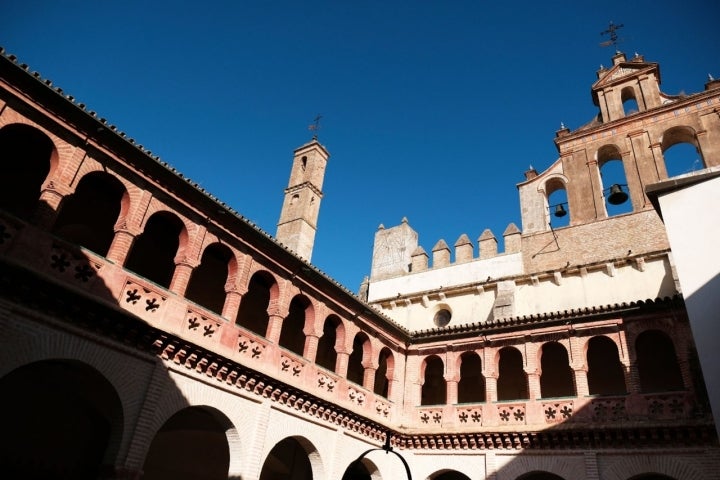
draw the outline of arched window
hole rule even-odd
[[[359,385],[363,385],[365,367],[363,362],[369,353],[370,343],[368,336],[361,332],[356,335],[353,341],[353,347],[348,362],[348,366],[347,379]]]
[[[541,396],[543,398],[574,396],[576,395],[575,391],[574,374],[569,364],[569,360],[567,351],[564,346],[556,342],[549,342],[542,345],[541,358],[541,369],[542,373],[540,378]]]
[[[378,368],[375,374],[374,393],[382,396],[388,398],[390,392],[389,391],[390,380],[392,376],[392,368],[394,364],[393,360],[394,360],[392,353],[389,348],[385,347],[380,351]]]
[[[513,400],[521,400],[529,398],[527,376],[524,370],[522,354],[515,347],[505,347],[499,351],[499,374],[497,382],[498,400],[502,401]]]
[[[172,279],[175,267],[175,258],[179,246],[180,236],[184,231],[184,225],[178,217],[168,212],[158,212],[150,217],[146,224],[144,231],[136,238],[125,263],[125,268],[131,270],[163,287],[168,288]]]
[[[632,212],[633,208],[630,200],[626,174],[621,154],[617,147],[613,145],[607,145],[600,148],[597,155],[598,159],[598,163],[602,185],[602,190],[606,211],[608,216],[612,216]]]
[[[614,395],[626,393],[626,389],[624,377],[624,370],[619,358],[618,350],[616,344],[609,338],[601,335],[593,337],[588,341],[587,356],[587,362],[588,370],[587,374],[589,390],[590,395]]]
[[[486,398],[485,391],[485,380],[482,374],[482,363],[479,355],[474,352],[466,352],[461,355],[460,360],[460,379],[458,385],[458,403],[471,403],[484,402]]]
[[[305,297],[301,295],[297,295],[291,301],[288,314],[283,321],[279,342],[280,346],[302,356],[304,352],[305,340],[305,336],[304,329],[312,308],[311,302]]]
[[[205,248],[200,265],[193,270],[185,295],[186,298],[216,313],[222,313],[226,296],[225,287],[233,255],[229,248],[219,243],[214,243]]]
[[[4,183],[0,191],[0,208],[24,220],[29,220],[36,209],[41,187],[50,170],[51,164],[51,157],[55,151],[53,142],[44,134],[36,129],[29,126],[18,124],[14,124],[0,128],[0,155],[4,159],[0,163],[0,177]]]
[[[152,480],[162,480],[172,478],[228,480],[230,461],[230,449],[225,431],[232,427],[229,420],[219,411],[205,407],[189,407],[179,411],[164,423],[152,440],[143,468],[143,479]]]
[[[267,332],[269,318],[268,309],[273,288],[278,288],[274,279],[268,272],[256,272],[250,279],[247,292],[243,295],[236,319],[237,324],[261,336],[265,336]]]
[[[335,371],[337,359],[337,353],[336,349],[337,341],[337,330],[342,321],[336,315],[331,315],[324,321],[323,334],[319,339],[315,363],[318,365],[331,371]]]
[[[637,366],[640,378],[641,390],[644,393],[684,390],[684,385],[680,368],[672,340],[663,332],[655,330],[648,330],[638,336],[635,344],[637,359]]]
[[[64,198],[60,206],[60,211],[52,231],[58,236],[88,249],[102,256],[106,256],[115,235],[114,228],[122,207],[123,197],[127,196],[127,192],[121,182],[111,175],[101,172],[93,172],[86,175],[80,180],[74,193]]]
[[[695,133],[690,127],[674,127],[663,133],[661,145],[666,170],[668,178],[693,172],[702,169],[706,167]]]
[[[438,357],[434,355],[425,359],[424,380],[421,390],[421,405],[440,405],[447,403],[446,382],[444,376],[444,362]]]

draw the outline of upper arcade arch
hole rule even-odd
[[[671,338],[661,330],[648,330],[639,334],[635,341],[635,348],[637,359],[637,368],[640,379],[640,386],[643,393],[661,392],[683,390],[684,386],[683,379],[674,344]]]
[[[445,366],[441,358],[436,355],[432,355],[424,359],[421,371],[422,378],[421,395],[421,405],[442,405],[447,403],[447,386],[444,375]]]
[[[561,397],[576,396],[574,380],[574,374],[570,364],[567,349],[561,343],[555,342],[548,342],[543,344],[540,350],[540,359],[541,371],[540,380],[541,398]]]
[[[469,351],[462,354],[458,359],[460,376],[458,384],[458,403],[474,403],[485,402],[486,398],[485,384],[485,380],[482,374],[482,361],[479,355],[474,351]]]
[[[86,248],[102,256],[106,256],[115,236],[115,224],[123,221],[129,209],[129,195],[122,182],[113,175],[102,172],[91,172],[84,176],[78,183],[74,193],[63,198],[60,209],[53,227],[53,233],[71,242]]]
[[[253,274],[248,283],[247,290],[242,298],[235,323],[261,336],[266,336],[268,327],[270,305],[273,300],[276,302],[279,295],[279,286],[274,276],[270,273],[260,269]]]
[[[364,383],[365,369],[369,364],[371,358],[372,346],[369,338],[367,334],[363,332],[358,332],[353,338],[352,350],[348,360],[348,368],[346,378],[350,381],[362,386]]]
[[[613,340],[606,336],[602,335],[597,335],[589,339],[585,344],[588,386],[590,395],[616,395],[623,394],[627,392],[625,381],[625,373],[623,365],[620,360],[617,344]]]
[[[522,354],[517,348],[508,346],[501,348],[497,354],[498,375],[497,384],[497,393],[499,401],[512,400],[520,400],[529,399],[529,388],[527,376],[524,370],[524,360]]]
[[[378,367],[375,373],[375,378],[373,392],[388,399],[392,392],[390,392],[390,386],[394,377],[394,357],[392,351],[387,347],[383,347],[378,356]]]
[[[311,325],[314,320],[314,309],[311,301],[304,295],[298,294],[291,300],[288,314],[283,321],[279,341],[279,345],[295,353],[300,356],[304,355],[306,339],[305,332],[306,326]]]
[[[192,272],[185,294],[186,298],[218,314],[222,313],[226,297],[226,284],[230,276],[235,274],[237,267],[237,262],[232,251],[224,244],[217,242],[207,246],[203,253],[200,264]]]
[[[53,167],[57,162],[57,151],[52,141],[42,132],[33,127],[22,124],[11,124],[0,128],[0,156],[4,157],[0,165],[0,177],[3,183],[0,189],[0,209],[3,209],[24,220],[30,220],[37,208],[42,186]]]
[[[184,224],[175,214],[165,211],[161,211],[152,215],[148,220],[142,233],[136,237],[125,262],[125,268],[131,270],[165,288],[169,288],[175,269],[175,259],[181,246],[187,243],[187,232]]]
[[[337,367],[337,354],[338,350],[344,343],[344,326],[338,315],[332,314],[325,319],[323,326],[323,332],[318,341],[318,346],[315,361],[318,365],[331,371],[335,372]]]

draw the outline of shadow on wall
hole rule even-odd
[[[134,478],[153,479],[227,479],[230,463],[229,432],[235,430],[229,419],[218,409],[208,405],[191,406],[153,350],[153,343],[163,334],[131,314],[118,308],[118,300],[97,274],[98,262],[93,253],[58,237],[53,237],[19,217],[0,210],[0,325],[3,331],[0,341],[0,423],[5,434],[0,445],[0,461],[5,479],[61,479]],[[53,210],[41,201],[36,211],[41,215]]]

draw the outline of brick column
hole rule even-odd
[[[583,397],[589,395],[589,388],[586,369],[582,368],[573,369],[575,382],[576,392],[576,397]]]
[[[37,206],[33,216],[33,222],[39,227],[45,230],[51,230],[55,222],[59,209],[59,205],[64,197],[62,193],[52,188],[49,187],[41,192]]]
[[[109,260],[119,265],[124,265],[135,238],[135,235],[124,229],[116,231],[112,242],[106,257]]]
[[[314,333],[306,334],[305,343],[303,353],[303,357],[314,363],[316,359],[318,346],[319,342],[319,337]]]
[[[269,316],[268,325],[265,337],[272,343],[278,344],[279,340],[283,321],[284,317],[278,314],[270,314]]]
[[[345,352],[337,352],[336,369],[336,373],[343,378],[347,377],[347,373],[349,361],[349,353]]]
[[[625,370],[625,381],[628,393],[633,394],[637,394],[641,393],[641,387],[640,382],[639,373],[636,362],[632,361],[630,364],[628,369],[624,364]]]
[[[446,381],[446,404],[451,405],[458,403],[458,381],[454,379]]]
[[[237,316],[242,298],[242,296],[239,292],[234,290],[229,290],[231,291],[226,291],[226,296],[225,301],[221,315],[225,318],[233,322]]]
[[[363,380],[363,387],[369,390],[373,392],[374,388],[375,376],[377,368],[371,366],[369,367],[365,367],[364,371]]]
[[[528,395],[530,400],[533,400],[542,398],[540,383],[540,375],[536,372],[526,372],[527,376],[528,388]]]
[[[497,376],[493,376],[487,375],[489,376],[485,376],[486,400],[489,403],[498,401],[497,388]]]
[[[170,285],[169,290],[180,296],[184,296],[194,267],[188,263],[182,262],[180,263],[176,263],[176,267]]]

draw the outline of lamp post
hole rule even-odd
[[[357,459],[352,462],[348,468],[350,468],[354,465],[359,464],[366,455],[371,452],[379,450],[385,451],[387,455],[387,453],[392,453],[396,455],[401,461],[405,469],[406,474],[408,480],[412,480],[411,472],[410,471],[409,466],[406,461],[399,453],[394,451],[391,445],[391,433],[388,431],[386,431],[386,437],[384,445],[380,448],[376,448],[370,449],[361,454]]]

